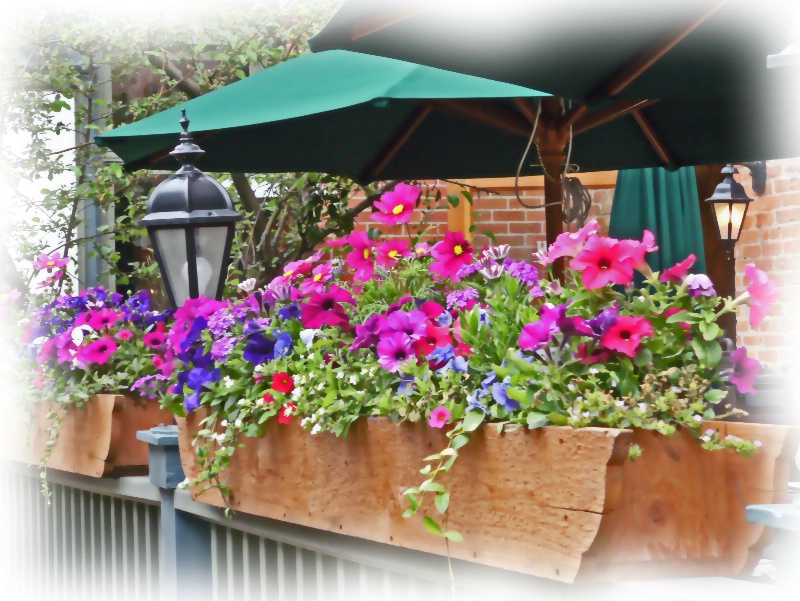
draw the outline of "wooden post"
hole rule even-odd
[[[565,149],[569,134],[569,130],[555,128],[561,116],[561,107],[558,98],[546,98],[543,102],[542,121],[543,127],[537,137],[542,163],[545,170],[544,184],[545,198],[545,228],[548,247],[563,231],[562,188],[562,173],[566,156]],[[558,259],[553,265],[553,273],[557,278],[562,279],[564,270],[564,259]]]
[[[461,191],[467,188],[451,183],[447,183],[447,195],[458,195],[460,200],[459,204],[455,207],[448,205],[448,229],[452,232],[462,232],[466,239],[469,240],[473,237],[470,229],[472,224],[471,215],[471,206],[467,200],[461,195]]]

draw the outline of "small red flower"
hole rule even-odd
[[[264,402],[264,403],[269,404],[273,402],[274,402],[275,398],[268,392],[264,393],[264,394],[262,398]]]
[[[156,369],[160,369],[164,366],[165,362],[164,358],[158,355],[154,355],[151,360],[151,361],[153,365]]]
[[[272,376],[272,388],[277,391],[288,394],[294,390],[294,383],[292,377],[286,372],[278,372]]]
[[[291,422],[291,418],[296,412],[296,407],[294,403],[290,402],[284,405],[279,412],[278,417],[279,423],[283,424],[287,424]]]
[[[143,338],[143,342],[146,347],[154,349],[158,349],[162,347],[166,342],[166,338],[165,334],[161,332],[156,331],[145,334]]]

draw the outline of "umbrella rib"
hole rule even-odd
[[[430,4],[426,2],[405,2],[401,10],[397,8],[384,10],[373,16],[354,23],[351,28],[351,41],[356,41],[362,38],[407,20],[430,8]]]
[[[615,97],[654,64],[669,52],[685,38],[714,14],[728,1],[720,0],[686,28],[651,48],[628,66],[611,78],[606,87],[608,97]]]
[[[584,132],[638,110],[657,102],[657,100],[647,99],[636,101],[621,101],[582,118],[576,121],[573,125],[573,135],[577,135]]]
[[[662,162],[666,166],[675,164],[671,156],[663,143],[656,133],[647,119],[643,116],[639,110],[634,110],[632,114],[648,141],[651,145]]]
[[[396,155],[431,112],[432,106],[420,106],[415,109],[406,125],[399,133],[381,152],[374,163],[368,170],[368,176],[373,180],[379,177],[380,174],[393,159]]]
[[[149,166],[157,163],[169,156],[173,149],[171,145],[170,147],[149,155],[144,158],[145,164]],[[198,133],[192,133],[194,139],[194,143],[197,144],[201,143],[209,138],[219,130],[212,130]],[[147,168],[146,166],[141,168]]]
[[[425,103],[441,111],[450,113],[468,120],[480,123],[526,137],[530,136],[530,125],[523,115],[509,110],[506,106],[498,102],[486,102],[450,100],[432,100]]]

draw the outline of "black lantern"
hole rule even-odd
[[[188,129],[189,123],[184,109],[180,121],[183,131],[180,136],[180,143],[171,153],[183,166],[154,189],[148,201],[146,215],[138,224],[147,228],[172,307],[178,308],[188,299],[203,296],[220,300],[229,263],[235,223],[242,217],[234,211],[230,195],[217,181],[198,170],[194,164],[204,151],[194,144]]]
[[[720,172],[725,176],[722,182],[716,186],[714,194],[705,201],[712,203],[715,211],[720,238],[727,251],[729,259],[733,259],[734,244],[738,241],[749,204],[753,199],[747,196],[743,187],[740,183],[736,182],[732,175],[739,172],[732,164],[728,164]]]

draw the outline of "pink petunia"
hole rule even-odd
[[[551,318],[545,316],[538,321],[530,323],[524,326],[518,339],[518,344],[521,350],[533,351],[542,348],[548,344],[559,331],[555,321]]]
[[[346,255],[345,260],[348,266],[355,270],[354,281],[367,281],[373,278],[374,274],[373,249],[376,245],[374,241],[370,240],[365,232],[353,232],[348,237],[348,243],[354,250]]]
[[[640,241],[629,239],[620,240],[618,244],[627,257],[633,268],[641,269],[646,268],[645,254],[658,250],[658,246],[655,245],[655,239],[653,234],[648,230],[644,230],[641,243]]]
[[[603,236],[592,236],[587,241],[583,248],[570,263],[570,268],[581,273],[584,286],[588,289],[599,289],[611,283],[624,285],[632,282],[634,265],[631,259],[630,249],[623,245],[616,239]]]
[[[413,357],[413,343],[411,338],[406,334],[402,332],[393,332],[391,335],[383,337],[377,345],[378,361],[381,366],[388,371],[393,372],[399,372],[403,363]]]
[[[420,191],[418,187],[409,185],[404,183],[398,183],[392,191],[385,192],[378,201],[373,204],[380,211],[375,213],[371,217],[376,221],[391,226],[410,222]]]
[[[344,246],[348,244],[347,237],[340,237],[342,238],[337,238],[326,240],[325,243],[328,247],[333,248],[339,248]]]
[[[118,332],[117,331],[116,338],[122,341],[125,341],[129,340],[134,337],[134,333],[131,331],[127,329],[123,329]]]
[[[151,359],[151,363],[155,368],[160,370],[164,367],[165,361],[163,357],[158,355],[154,355]]]
[[[641,342],[644,337],[652,337],[653,333],[653,329],[650,323],[645,317],[619,316],[618,321],[605,332],[600,340],[600,344],[602,347],[620,352],[630,357],[635,357],[639,349]]]
[[[340,326],[349,324],[349,318],[341,304],[345,303],[354,304],[354,300],[351,294],[347,291],[334,284],[329,292],[314,293],[306,304],[301,305],[301,320],[304,327],[316,329],[325,325]]]
[[[378,265],[388,269],[392,268],[402,258],[406,258],[412,256],[407,239],[392,239],[381,244],[376,250],[375,254]]]
[[[473,259],[473,248],[466,239],[462,232],[447,232],[443,240],[439,242],[431,249],[430,253],[434,260],[428,268],[431,272],[445,278],[449,278],[454,281],[458,281],[457,274],[462,267],[471,263]]]
[[[755,394],[754,384],[761,366],[757,360],[749,358],[745,347],[739,347],[733,353],[731,357],[733,364],[733,369],[730,380],[740,393],[748,393]]]
[[[690,268],[693,266],[696,261],[696,257],[694,254],[690,254],[686,259],[663,271],[660,277],[660,281],[664,283],[671,282],[681,285],[687,276]]]
[[[154,349],[159,349],[164,345],[166,341],[166,335],[162,332],[157,331],[153,332],[150,332],[144,335],[143,340],[144,345],[149,348]]]
[[[312,264],[309,262],[304,260],[292,261],[284,267],[283,275],[287,280],[292,281],[301,275],[312,271]]]
[[[584,227],[575,232],[565,232],[559,235],[549,249],[544,261],[545,265],[552,263],[557,259],[563,257],[575,257],[582,249],[588,238],[596,233],[601,228],[596,220],[590,220]]]
[[[428,422],[431,427],[439,429],[444,427],[451,417],[451,412],[444,406],[439,406],[431,412]]]
[[[763,320],[769,313],[773,304],[778,300],[779,290],[778,286],[767,277],[766,273],[756,267],[756,265],[751,263],[745,266],[745,275],[748,282],[747,289],[750,299],[750,315],[749,320],[752,327],[758,327]]]
[[[64,268],[68,265],[70,260],[66,257],[62,257],[58,250],[51,255],[43,254],[33,263],[33,267],[38,270],[59,270]]]
[[[79,351],[77,358],[80,363],[87,364],[95,364],[102,365],[107,363],[118,348],[116,343],[111,337],[106,335],[102,338],[91,343]]]
[[[420,242],[415,245],[414,249],[414,253],[416,257],[422,257],[427,256],[430,252],[430,248],[429,244],[424,242]]]
[[[110,309],[109,309],[91,311],[88,315],[88,325],[94,330],[99,331],[111,326],[122,318],[122,314]]]

